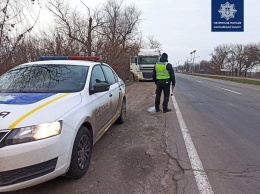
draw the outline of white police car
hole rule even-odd
[[[126,114],[126,108],[125,87],[124,83],[110,66],[104,63],[98,61],[99,57],[65,57],[40,57],[40,61],[27,63],[17,66],[0,77],[0,192],[17,190],[43,182],[61,175],[64,175],[69,178],[80,178],[86,173],[90,163],[92,149],[92,145],[103,135],[114,122],[124,123]]]

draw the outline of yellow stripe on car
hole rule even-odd
[[[8,129],[12,129],[15,128],[16,125],[31,115],[37,111],[56,101],[70,94],[68,93],[61,95],[43,104],[32,110],[28,112],[24,115],[11,124],[8,128]]]

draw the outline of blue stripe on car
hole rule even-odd
[[[57,93],[0,93],[0,104],[13,104],[20,105],[36,103],[37,102],[47,98],[56,94]]]

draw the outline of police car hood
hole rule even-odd
[[[80,93],[0,93],[0,129],[13,129],[13,128],[29,126],[43,123],[56,121],[69,111],[81,103],[81,97]]]

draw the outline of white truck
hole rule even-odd
[[[142,81],[143,80],[152,80],[152,74],[154,66],[159,60],[161,54],[159,49],[140,49],[138,56],[135,56],[131,57],[130,64],[130,70],[133,76],[134,80]]]

